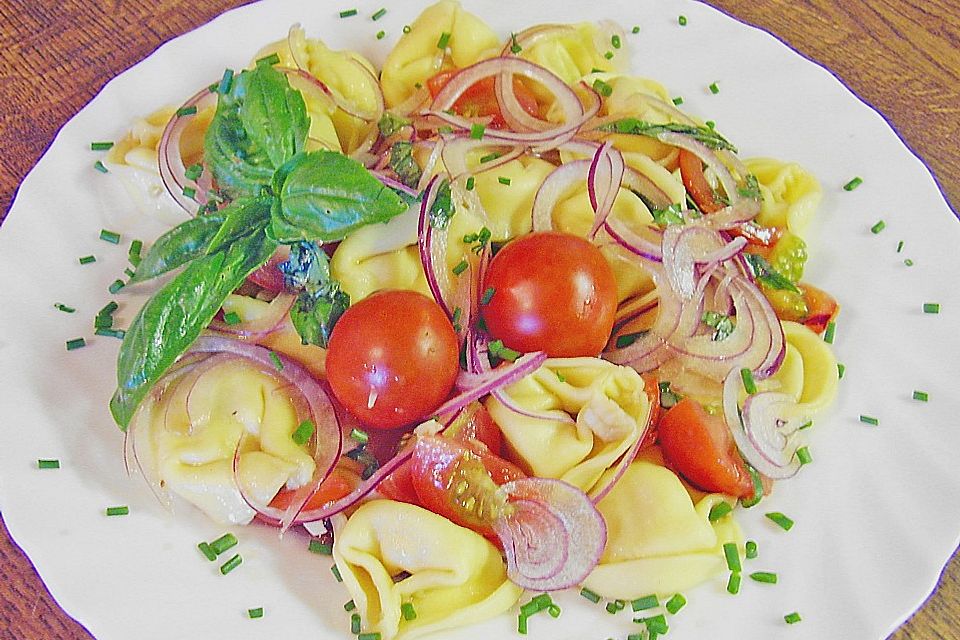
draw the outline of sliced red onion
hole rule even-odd
[[[728,169],[714,152],[704,144],[685,134],[673,132],[664,132],[657,135],[657,139],[664,143],[684,149],[691,152],[703,161],[707,167],[715,173],[721,184],[726,195],[733,205],[740,199],[736,181]]]
[[[185,130],[197,113],[216,104],[218,94],[205,87],[184,103],[166,124],[158,145],[158,167],[163,184],[171,196],[184,210],[192,215],[196,215],[200,206],[207,203],[207,192],[212,186],[210,171],[205,167],[197,181],[186,178],[186,168],[180,151],[180,140]],[[195,108],[196,113],[178,116],[184,109],[191,111]],[[184,189],[193,189],[193,198],[185,196]]]
[[[588,175],[588,196],[595,215],[593,223],[587,237],[592,240],[598,231],[604,224],[612,211],[616,199],[623,181],[625,169],[623,155],[608,141],[601,146],[593,157]]]
[[[442,137],[433,142],[433,148],[423,168],[420,180],[417,186],[418,192],[423,192],[430,180],[434,178],[434,173],[440,159],[446,140]]]
[[[707,216],[704,217],[699,221],[715,229],[724,230],[733,229],[744,223],[754,219],[760,212],[761,208],[761,204],[760,200],[749,198],[739,198],[735,203]]]
[[[746,461],[763,475],[773,479],[785,479],[794,476],[802,465],[796,453],[802,445],[802,437],[799,431],[800,426],[806,422],[806,417],[799,415],[797,405],[789,395],[775,392],[765,392],[749,395],[745,401],[741,417],[738,400],[742,383],[739,371],[732,371],[724,382],[723,397],[724,415],[738,448]]]
[[[467,134],[459,134],[446,137],[442,155],[444,166],[447,172],[451,177],[451,182],[457,180],[463,176],[480,174],[503,165],[521,156],[526,152],[522,145],[506,145],[502,143],[492,143],[488,140],[478,140],[470,138]],[[507,151],[497,157],[473,167],[468,167],[468,154],[477,149],[486,149],[493,147],[510,147]]]
[[[590,170],[591,163],[587,160],[575,160],[561,165],[551,172],[540,186],[535,197],[532,209],[532,225],[534,231],[548,231],[553,229],[553,212],[559,202],[573,188],[586,180]]]
[[[503,545],[509,578],[518,586],[535,591],[549,591],[563,589],[577,585],[585,579],[598,563],[606,544],[607,532],[604,520],[591,501],[582,491],[563,481],[543,478],[525,478],[506,483],[497,490],[505,496],[507,503],[503,513],[492,525]]]
[[[658,292],[657,317],[652,327],[629,346],[614,349],[604,353],[604,358],[618,364],[628,364],[641,373],[654,369],[674,355],[668,340],[677,330],[680,325],[683,308],[680,300],[673,292],[667,283],[667,277],[661,265],[651,264],[648,268]]]
[[[664,209],[673,204],[669,195],[668,195],[646,175],[628,166],[625,171],[623,178],[623,185],[642,196],[657,208]]]
[[[658,306],[658,298],[656,290],[652,290],[646,294],[632,298],[624,302],[618,307],[614,325],[616,327],[621,327],[643,314],[653,310]]]
[[[371,173],[384,185],[390,188],[415,198],[419,197],[420,193],[414,189],[385,174],[380,171],[372,171]]]
[[[617,244],[633,254],[652,262],[661,262],[663,257],[662,252],[662,233],[654,227],[650,226],[646,227],[643,234],[636,233],[623,222],[616,218],[608,218],[604,224],[604,229]],[[644,236],[649,234],[649,238]]]
[[[280,293],[270,302],[267,309],[263,315],[257,319],[232,325],[216,318],[210,323],[210,328],[225,334],[232,335],[241,340],[260,340],[279,329],[296,299],[296,295],[284,293]]]
[[[463,407],[489,394],[495,390],[511,385],[539,368],[547,358],[545,352],[540,351],[525,354],[512,363],[504,363],[489,372],[481,379],[477,379],[475,374],[460,373],[461,376],[470,376],[470,382],[462,384],[466,390],[448,400],[435,411],[436,415],[443,416]]]

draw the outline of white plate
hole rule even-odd
[[[749,567],[778,572],[781,582],[773,587],[746,580],[738,597],[725,594],[723,577],[686,594],[690,604],[671,621],[671,639],[816,637],[872,640],[884,637],[924,600],[955,545],[960,531],[960,482],[954,464],[960,445],[956,317],[960,309],[960,289],[950,283],[960,275],[960,227],[922,163],[908,151],[884,120],[826,72],[761,31],[743,25],[706,6],[682,1],[511,2],[508,11],[493,0],[465,3],[503,35],[537,22],[610,18],[641,27],[640,35],[627,34],[635,72],[657,78],[685,99],[684,109],[714,121],[746,156],[765,155],[798,161],[821,178],[826,194],[815,231],[808,279],[835,294],[843,306],[835,347],[847,371],[834,412],[811,435],[815,463],[758,508],[741,516],[748,536],[759,540],[760,556]],[[411,0],[390,0],[386,17],[375,23],[368,18],[380,5],[363,0],[358,17],[342,19],[325,3],[275,0],[237,9],[168,44],[111,83],[66,126],[23,185],[0,235],[0,372],[1,506],[10,533],[29,556],[60,605],[102,640],[121,638],[274,638],[284,631],[331,639],[350,637],[345,593],[331,578],[328,559],[306,552],[304,540],[292,535],[281,541],[263,526],[238,529],[243,566],[224,577],[194,547],[223,531],[186,507],[173,518],[156,503],[140,479],[125,476],[121,455],[122,438],[107,412],[117,340],[92,337],[92,317],[108,299],[107,287],[125,267],[127,239],[154,234],[128,215],[126,201],[104,198],[89,141],[118,138],[129,119],[185,97],[219,77],[225,67],[242,67],[261,45],[284,36],[294,21],[335,47],[353,47],[379,61],[420,4]],[[531,638],[618,638],[636,630],[626,614],[613,617],[574,594],[561,598],[565,613],[557,622],[545,616],[531,620]],[[443,638],[511,637],[516,618],[507,616]],[[761,517],[772,509],[788,513],[798,524],[787,534]],[[103,226],[124,232],[125,243],[118,248],[97,239]],[[136,303],[121,296],[120,325],[130,322]],[[37,471],[37,458],[60,458],[60,471]],[[130,516],[107,518],[104,508],[130,504]],[[67,353],[64,341],[86,335],[88,347]],[[804,622],[787,628],[781,616],[796,609]],[[246,609],[263,606],[267,615],[258,621],[246,618]],[[865,182],[851,193],[840,187],[856,174]],[[941,302],[940,315],[923,314],[924,302]],[[55,301],[78,307],[72,316],[53,309]],[[929,392],[928,404],[910,399],[914,388]],[[96,253],[97,263],[80,267],[77,257]],[[877,416],[876,428],[857,421],[860,414]],[[869,228],[881,218],[887,228],[875,236]],[[381,27],[390,35],[382,42],[373,37]],[[681,13],[690,19],[686,28],[676,24]],[[715,96],[706,88],[715,81],[721,89]]]

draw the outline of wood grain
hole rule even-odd
[[[732,0],[715,0],[711,3],[741,20],[767,30],[804,55],[828,67],[858,95],[881,112],[932,171],[955,210],[960,200],[960,3],[955,0],[859,0],[840,3],[830,0],[759,0],[749,3]],[[226,9],[247,3],[234,0],[97,0],[0,0],[0,115],[0,222],[5,217],[20,181],[52,141],[58,129],[114,76],[151,53],[158,45],[201,24]],[[89,634],[60,610],[26,559],[0,525],[0,640],[55,638],[63,640],[89,640]],[[891,640],[926,640],[960,638],[960,561],[955,557],[944,573],[938,591],[922,609],[892,636]]]

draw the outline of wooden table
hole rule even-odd
[[[826,0],[760,0],[748,3],[731,0],[713,0],[713,4],[744,21],[765,28],[808,57],[829,67],[856,93],[883,113],[934,173],[955,210],[960,203],[960,2],[953,0],[852,0],[842,3]],[[151,53],[159,44],[209,20],[223,10],[246,3],[236,0],[0,0],[0,145],[0,223],[7,212],[20,181],[52,141],[56,131],[112,77]],[[60,610],[30,565],[0,526],[0,640],[87,639],[89,634]],[[956,556],[944,572],[938,591],[914,617],[891,637],[895,640],[930,640],[960,637],[960,560]]]

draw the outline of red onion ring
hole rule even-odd
[[[595,215],[594,221],[587,236],[591,240],[595,238],[597,232],[604,224],[612,211],[616,199],[623,181],[625,169],[623,156],[608,140],[598,149],[593,158],[588,175],[588,196]]]
[[[208,168],[204,168],[198,181],[188,179],[180,148],[180,140],[183,133],[198,112],[216,104],[218,94],[205,87],[185,102],[166,124],[158,144],[158,168],[161,179],[170,196],[189,214],[196,215],[201,205],[207,204],[207,191],[212,188],[212,179]],[[194,198],[187,197],[184,193],[185,188],[194,189]],[[196,108],[196,113],[178,116],[184,109],[191,110]]]
[[[231,325],[218,318],[214,318],[209,327],[219,332],[234,336],[238,339],[254,341],[260,340],[279,329],[296,300],[296,295],[285,293],[280,293],[272,300],[263,316],[258,319]]]
[[[460,376],[469,376],[468,381],[458,383],[458,387],[463,386],[465,390],[447,401],[435,411],[436,415],[443,416],[459,409],[489,394],[498,389],[511,385],[539,368],[547,358],[545,352],[540,351],[525,354],[512,363],[505,363],[488,372],[481,378],[476,378],[477,374],[468,374],[462,371]]]
[[[532,209],[532,225],[534,231],[548,231],[553,229],[553,212],[560,200],[574,187],[587,178],[590,168],[590,160],[575,160],[559,166],[548,175],[536,193]]]

